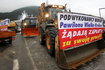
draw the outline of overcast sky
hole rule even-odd
[[[99,16],[99,8],[104,8],[105,6],[105,0],[48,0],[49,4],[57,4],[61,5],[59,4],[63,5],[67,3],[67,8],[70,8],[72,10],[70,11],[76,12],[88,14],[90,14],[94,15]],[[0,3],[0,12],[9,12],[22,7],[29,6],[39,6],[42,2],[46,2],[46,0],[1,0]],[[105,16],[102,14],[105,14],[104,11],[105,13],[105,9],[102,9],[101,12],[102,16]]]

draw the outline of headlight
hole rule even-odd
[[[22,24],[25,26],[28,24],[26,23]]]
[[[49,13],[46,13],[45,16],[45,18],[49,18],[50,14],[49,16]]]
[[[58,20],[55,20],[54,23],[55,23],[55,27],[58,28]]]
[[[63,9],[64,7],[65,6],[59,5],[59,8]]]
[[[52,7],[57,8],[57,5],[52,5]]]
[[[55,19],[55,24],[58,25],[58,21],[56,20]]]

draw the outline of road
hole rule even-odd
[[[14,40],[12,45],[9,45],[6,43],[3,44],[2,42],[0,45],[0,70],[61,70],[57,65],[55,61],[54,57],[52,57],[48,54],[45,46],[40,45],[39,41],[39,37],[38,36],[34,37],[29,37],[25,38],[20,35],[21,34],[17,34],[16,38],[15,36],[16,39]],[[98,56],[98,57],[87,63],[86,64],[79,67],[78,68],[77,70],[105,70],[105,53],[103,53]]]

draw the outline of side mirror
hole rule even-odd
[[[68,10],[66,11],[70,13],[72,11],[70,9],[66,9]]]

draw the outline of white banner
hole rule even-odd
[[[0,22],[0,26],[8,25],[9,21],[9,19],[6,19]]]
[[[101,27],[102,29],[103,25],[103,19],[102,18],[93,16],[81,14],[73,13],[58,13],[58,28],[60,29],[64,29],[77,28],[100,28]]]
[[[9,19],[6,19],[2,21],[0,23],[0,31],[8,31]]]

